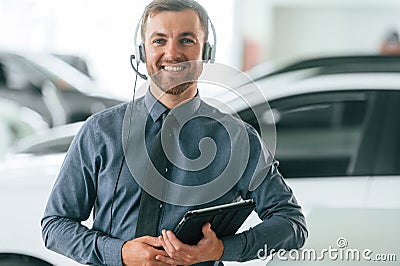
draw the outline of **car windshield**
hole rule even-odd
[[[95,87],[95,83],[90,78],[79,71],[62,60],[54,56],[46,54],[26,54],[25,57],[26,58],[41,68],[45,72],[49,73],[62,79],[66,82],[74,87],[79,90],[86,93],[92,93],[96,90]]]

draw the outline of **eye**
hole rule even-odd
[[[165,43],[165,40],[163,39],[154,39],[152,42],[153,44],[160,45]]]
[[[194,44],[195,43],[194,40],[187,38],[183,38],[182,40],[181,38],[181,43],[184,44]]]

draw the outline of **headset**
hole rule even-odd
[[[147,76],[139,72],[138,69],[140,62],[145,63],[146,61],[145,48],[143,42],[138,45],[138,35],[141,25],[143,19],[141,18],[138,23],[136,27],[134,36],[135,54],[130,56],[131,65],[133,69],[142,79],[147,80]],[[208,20],[211,27],[211,29],[213,36],[213,44],[211,45],[208,41],[204,43],[204,48],[202,60],[206,63],[210,62],[211,63],[215,63],[216,48],[217,40],[215,28],[209,17]],[[133,60],[135,60],[137,66],[135,67],[133,64]]]

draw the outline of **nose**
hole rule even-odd
[[[165,59],[170,60],[176,60],[181,58],[181,54],[180,50],[179,45],[177,42],[171,41],[170,42],[169,41],[165,47],[164,55]]]

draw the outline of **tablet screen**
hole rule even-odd
[[[205,223],[210,222],[212,230],[215,232],[218,238],[235,234],[240,227],[254,209],[255,207],[253,200],[246,200],[237,202],[200,209],[188,211],[174,230],[177,237],[184,243],[192,245],[196,245],[203,236],[202,231],[202,227]]]

